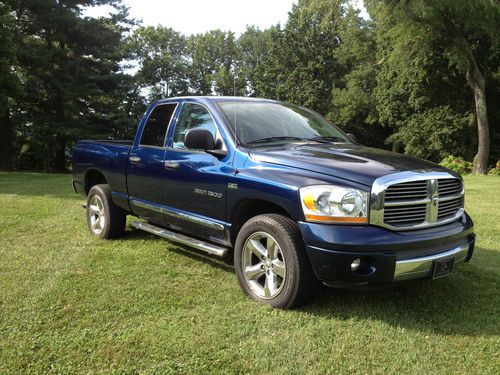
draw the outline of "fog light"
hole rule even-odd
[[[361,264],[361,260],[358,258],[354,260],[351,264],[351,270],[354,271],[358,270]]]

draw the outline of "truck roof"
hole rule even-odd
[[[210,102],[233,101],[237,101],[260,102],[278,102],[280,101],[270,99],[250,97],[236,96],[180,96],[176,97],[165,98],[157,101],[159,102],[167,102],[177,100],[182,100],[189,99],[198,100],[202,102]]]

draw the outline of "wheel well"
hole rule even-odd
[[[87,171],[85,177],[85,191],[87,195],[88,193],[92,187],[98,184],[107,184],[107,181],[104,175],[100,171],[94,169]]]
[[[240,202],[234,209],[231,216],[231,242],[234,246],[239,231],[246,221],[255,216],[262,214],[267,214],[271,213],[278,214],[288,217],[291,217],[287,211],[275,203],[263,200],[251,199],[253,200],[245,200]]]

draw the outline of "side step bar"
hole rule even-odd
[[[187,236],[182,234],[178,233],[143,222],[137,221],[133,221],[132,224],[135,228],[148,232],[167,239],[176,242],[207,252],[207,253],[219,256],[224,256],[228,249],[193,238]]]

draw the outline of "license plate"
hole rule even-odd
[[[454,257],[449,257],[451,258],[447,258],[436,260],[434,266],[433,279],[437,279],[443,277],[452,273],[454,269],[454,265],[455,259]]]

